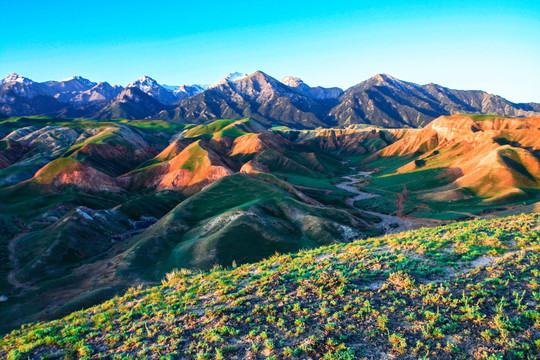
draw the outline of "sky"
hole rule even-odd
[[[215,83],[229,72],[237,71],[251,73],[261,70],[278,79],[288,75],[300,77],[309,85],[349,87],[378,73],[386,73],[403,80],[423,84],[432,82],[455,89],[481,89],[516,102],[540,102],[540,1],[416,1],[266,1],[136,1],[36,1],[32,0],[18,1],[0,0],[3,15],[0,24],[0,77],[14,72],[37,81],[57,80],[79,75],[93,80],[125,85],[146,74],[161,83],[171,85]]]

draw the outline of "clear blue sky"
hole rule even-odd
[[[540,1],[429,1],[423,2],[401,1],[221,1],[73,1],[1,1],[0,77],[13,71],[38,81],[66,78],[77,74],[91,79],[124,85],[145,74],[165,84],[213,83],[230,71],[251,72],[262,70],[279,79],[286,75],[298,76],[311,85],[349,87],[377,73],[388,73],[401,79],[421,83],[433,82],[457,89],[481,89],[504,96],[513,101],[540,101]]]

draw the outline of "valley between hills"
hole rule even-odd
[[[6,333],[25,323],[69,317],[52,323],[26,326],[2,339],[0,354],[14,358],[83,357],[157,358],[166,354],[182,358],[254,358],[309,357],[324,353],[327,358],[381,357],[381,351],[400,356],[414,348],[414,357],[429,353],[451,358],[455,348],[475,358],[500,350],[537,354],[535,344],[523,349],[528,342],[492,344],[501,336],[519,340],[535,330],[533,310],[536,306],[534,280],[512,276],[536,265],[537,215],[500,218],[508,215],[537,212],[540,195],[540,117],[509,118],[501,115],[455,115],[439,117],[420,129],[391,129],[378,127],[295,129],[279,126],[269,128],[253,119],[219,120],[200,125],[151,120],[103,120],[33,116],[0,119],[0,255],[2,259],[0,295],[1,332]],[[499,285],[510,275],[514,285],[476,293],[462,281],[471,276],[482,290],[496,273]],[[484,307],[502,296],[509,302],[508,312],[490,313]],[[491,331],[486,324],[495,316],[512,324]],[[483,340],[470,340],[464,330],[474,322]],[[406,327],[396,305],[404,303],[412,311]],[[119,319],[123,306],[134,307],[129,318]],[[441,299],[425,301],[419,309],[418,296]],[[304,267],[306,260],[325,274]],[[291,305],[299,318],[290,320]],[[466,290],[469,298],[456,296]]]

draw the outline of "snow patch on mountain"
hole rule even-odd
[[[157,81],[150,77],[146,75],[144,75],[135,81],[127,85],[126,88],[131,87],[136,87],[143,91],[147,93],[153,90],[157,90],[162,87]]]
[[[228,83],[229,82],[235,82],[246,78],[250,75],[244,73],[238,72],[233,72],[228,74],[217,83],[209,87],[212,88],[217,87],[217,86]]]
[[[173,92],[160,85],[157,81],[152,78],[148,76],[144,75],[135,81],[127,85],[126,89],[129,88],[134,88],[134,87],[139,89],[161,103],[167,105],[174,103],[177,99]]]
[[[72,83],[81,85],[85,87],[92,87],[98,84],[88,79],[84,78],[80,76],[71,76],[73,77],[56,82],[57,81],[52,81],[52,83]]]
[[[4,79],[0,80],[0,84],[2,84],[10,82],[16,82],[24,84],[29,84],[33,82],[31,79],[24,77],[21,76],[15,73],[10,73],[12,74],[7,75]]]
[[[291,76],[286,76],[280,81],[284,84],[288,86],[295,87],[305,84],[300,78]]]

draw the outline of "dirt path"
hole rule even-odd
[[[358,190],[354,185],[358,183],[363,182],[373,173],[370,172],[358,172],[357,175],[351,175],[342,177],[345,181],[334,185],[337,186],[336,187],[349,192],[356,194],[356,196],[346,199],[346,203],[356,210],[379,217],[382,221],[375,225],[386,233],[396,233],[417,228],[423,226],[418,223],[403,217],[389,215],[377,212],[364,210],[356,207],[354,203],[359,200],[378,197],[379,195]]]
[[[347,182],[338,183],[335,186],[343,190],[353,193],[357,194],[355,197],[347,199],[347,203],[354,203],[355,201],[372,198],[379,196],[372,193],[360,191],[353,185],[363,180],[351,175],[342,177],[342,179],[347,180]],[[365,177],[370,176],[360,173],[359,176],[363,176]]]
[[[404,208],[403,202],[408,200],[407,195],[408,193],[406,185],[404,183],[403,188],[403,190],[401,194],[396,194],[397,200],[397,208],[398,208],[397,212],[397,216],[403,216]]]

